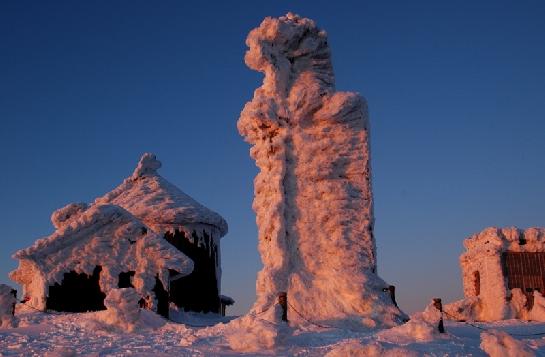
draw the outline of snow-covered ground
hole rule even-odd
[[[105,324],[99,318],[100,312],[74,314],[70,313],[43,313],[18,307],[19,328],[0,328],[0,355],[5,356],[146,356],[230,356],[239,355],[262,356],[380,356],[488,356],[481,348],[481,343],[494,356],[504,356],[545,355],[545,323],[510,320],[493,323],[474,323],[481,328],[493,331],[489,333],[461,322],[445,322],[447,334],[423,333],[417,328],[405,325],[396,328],[365,333],[339,329],[324,328],[311,325],[281,329],[282,337],[273,349],[244,353],[231,350],[227,337],[230,332],[229,317],[176,314],[175,319],[196,326],[216,325],[209,327],[194,327],[166,320],[144,309],[141,314],[146,326],[130,333]],[[503,331],[516,336],[514,341],[497,331]],[[507,354],[506,348],[512,348],[512,354]],[[530,336],[520,336],[540,333],[544,335]]]

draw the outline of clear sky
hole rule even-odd
[[[239,113],[263,78],[243,64],[246,34],[266,16],[280,16],[290,11],[309,17],[329,33],[338,90],[357,91],[368,99],[371,119],[372,161],[379,274],[397,287],[398,303],[409,312],[423,307],[435,295],[449,301],[462,296],[459,256],[464,238],[489,226],[545,226],[545,1],[296,1],[245,2],[227,1],[41,1],[8,0],[0,2],[0,184],[0,283],[10,283],[7,273],[17,266],[10,254],[53,232],[49,218],[52,211],[70,202],[90,201],[112,189],[131,173],[142,152],[155,152],[163,163],[161,174],[197,200],[223,215],[229,223],[229,234],[222,239],[223,292],[238,300],[231,313],[244,313],[255,299],[255,276],[260,266],[255,219],[251,206],[256,168],[236,127]]]

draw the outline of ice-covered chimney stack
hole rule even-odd
[[[141,158],[138,164],[131,177],[134,179],[145,176],[157,175],[157,170],[161,167],[161,162],[157,159],[155,155],[151,153],[144,153]]]
[[[292,309],[315,321],[346,321],[369,327],[397,324],[403,315],[394,305],[389,295],[382,290],[388,285],[376,275],[376,257],[373,233],[373,202],[371,183],[368,118],[366,101],[356,93],[335,91],[333,70],[326,33],[315,25],[314,21],[290,13],[280,18],[266,18],[259,27],[251,31],[246,41],[249,48],[245,56],[246,65],[265,74],[263,85],[255,91],[253,99],[245,105],[238,122],[239,133],[252,145],[251,154],[260,170],[255,180],[255,196],[253,207],[256,212],[259,237],[259,249],[264,266],[257,279],[257,300],[252,310],[259,312],[273,303],[279,292],[287,292],[290,305],[288,312],[290,321],[302,320]]]

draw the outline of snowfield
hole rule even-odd
[[[272,356],[448,356],[545,356],[545,323],[510,320],[493,323],[473,323],[485,331],[461,322],[446,321],[446,334],[440,334],[421,327],[421,320],[389,329],[371,331],[366,333],[334,328],[323,328],[309,324],[294,328],[283,326],[277,329],[281,337],[273,348],[245,352],[235,351],[231,348],[227,336],[239,330],[231,328],[230,317],[179,313],[173,315],[176,321],[185,321],[188,325],[166,320],[152,312],[141,310],[142,327],[131,333],[120,329],[114,325],[105,324],[99,316],[106,312],[72,313],[49,313],[37,312],[19,304],[16,315],[19,320],[19,328],[0,328],[0,356],[203,356]],[[540,333],[544,335],[508,337],[510,335],[529,335]],[[212,325],[208,327],[190,327]],[[267,324],[273,324],[263,320]]]

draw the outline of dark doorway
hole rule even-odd
[[[479,271],[474,271],[473,275],[473,279],[475,295],[478,296],[480,295],[480,275]]]
[[[51,310],[71,312],[82,312],[104,310],[106,309],[103,303],[105,295],[100,289],[99,283],[100,273],[102,269],[101,266],[96,266],[91,276],[84,273],[78,273],[71,271],[68,273],[64,273],[64,277],[61,284],[56,283],[49,287],[49,293],[46,302],[46,308]]]
[[[533,305],[533,292],[536,290],[545,295],[545,252],[505,252],[502,257],[504,264],[505,273],[508,283],[508,289],[520,288],[527,298],[527,308],[531,309]]]
[[[156,277],[156,282],[154,287],[152,290],[155,294],[157,301],[157,312],[158,314],[167,318],[169,317],[169,296],[163,285],[158,277]]]
[[[203,238],[201,246],[199,246],[199,238],[194,230],[192,234],[193,243],[186,237],[185,233],[175,229],[174,234],[167,232],[164,237],[170,243],[194,261],[194,270],[190,275],[182,277],[177,277],[178,273],[174,270],[170,271],[171,278],[169,290],[170,292],[170,300],[186,311],[204,312],[205,313],[209,312],[220,313],[220,301],[216,273],[218,258],[217,248],[212,238],[205,232],[203,232]]]
[[[119,274],[118,287],[121,288],[134,288],[133,283],[132,285],[131,278],[135,275],[135,271],[129,271],[127,272],[122,272]]]

